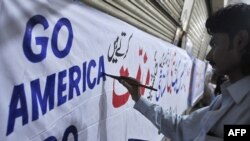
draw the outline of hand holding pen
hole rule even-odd
[[[144,85],[142,84],[137,80],[135,78],[123,76],[116,76],[108,74],[105,73],[105,75],[115,79],[117,80],[127,88],[131,95],[133,100],[136,102],[138,101],[141,95],[140,92],[140,87],[142,87],[152,90],[157,91],[157,89],[153,88],[154,87]]]

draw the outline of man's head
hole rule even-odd
[[[244,75],[250,75],[250,5],[242,4],[238,4],[236,5],[232,5],[222,9],[218,11],[208,18],[206,22],[206,27],[208,32],[212,37],[210,44],[212,47],[206,58],[212,65],[216,69],[216,73],[221,74],[225,74],[230,75],[231,73],[240,72]]]

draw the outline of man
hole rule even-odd
[[[133,84],[140,82],[132,78],[122,80],[121,82],[128,90],[132,94],[132,99],[136,102],[134,108],[136,109],[151,121],[165,136],[169,137],[174,141],[199,141],[210,140],[214,141],[219,140],[223,140],[224,132],[224,125],[233,124],[250,124],[250,75],[249,77],[250,71],[250,6],[245,4],[236,4],[238,5],[229,6],[220,10],[207,19],[206,26],[209,34],[211,34],[214,42],[211,50],[208,55],[213,57],[208,58],[218,74],[228,75],[229,80],[222,85],[222,94],[217,96],[209,106],[196,110],[191,115],[178,116],[163,110],[161,107],[149,102],[143,97],[141,97],[139,87]]]

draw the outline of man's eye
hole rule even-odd
[[[217,43],[215,42],[214,41],[213,46],[217,46]]]
[[[215,41],[213,37],[212,39],[211,39],[209,44],[212,46],[213,45]]]
[[[219,43],[217,41],[213,41],[210,45],[214,48],[218,47]]]
[[[214,42],[214,46],[217,47],[219,44],[220,43]]]
[[[213,40],[212,42],[211,40],[210,45],[213,49],[214,46],[216,46],[216,44]]]

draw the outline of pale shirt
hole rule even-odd
[[[235,124],[250,124],[250,75],[240,80],[235,83],[231,84],[227,82],[222,85],[222,95],[218,95],[210,105],[206,107],[199,109],[188,115],[179,116],[175,114],[162,109],[160,106],[153,104],[148,101],[142,96],[134,106],[134,108],[140,112],[152,122],[159,130],[162,133],[167,137],[174,141],[223,141],[224,133],[224,125]],[[214,134],[213,136],[207,135],[208,132],[212,132]]]

